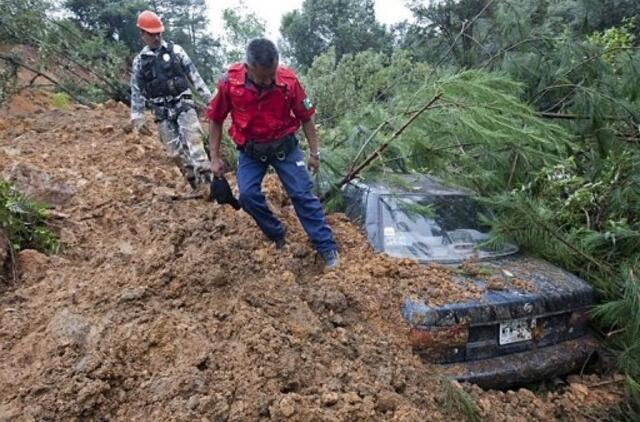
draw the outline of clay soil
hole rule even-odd
[[[576,420],[605,419],[625,398],[619,378],[610,377],[573,377],[566,388],[552,392],[521,390],[505,392],[485,391],[471,385],[453,385],[439,376],[437,367],[424,364],[412,353],[399,311],[403,298],[416,295],[436,304],[478,296],[477,287],[455,284],[449,269],[395,260],[373,253],[360,232],[339,213],[328,216],[341,250],[342,265],[334,271],[325,274],[276,179],[270,175],[263,186],[276,213],[287,223],[289,245],[280,253],[267,241],[246,214],[199,199],[182,199],[190,191],[154,136],[136,136],[123,130],[129,118],[126,106],[110,102],[93,109],[72,105],[66,110],[53,109],[44,102],[25,108],[14,99],[0,116],[0,169],[6,176],[43,171],[55,187],[65,186],[51,223],[64,245],[59,254],[47,257],[30,250],[18,254],[19,280],[6,282],[0,292],[0,420],[260,420],[394,420],[421,421],[466,420],[457,400],[451,398],[451,388],[467,395],[475,404],[483,421]],[[35,186],[34,195],[48,186]]]

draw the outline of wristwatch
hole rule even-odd
[[[311,152],[309,152],[309,155],[314,158],[319,159],[320,159],[320,152],[315,153]]]

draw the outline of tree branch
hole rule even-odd
[[[364,151],[368,145],[375,137],[383,127],[387,125],[390,122],[386,121],[383,121],[371,134],[368,138],[362,145],[360,149],[356,155],[353,159],[352,162],[349,167],[349,172],[352,171],[361,155]]]
[[[16,65],[24,68],[42,77],[51,82],[67,94],[76,101],[82,104],[87,105],[94,105],[91,103],[85,101],[78,97],[70,91],[57,81],[50,76],[21,61],[16,58],[12,56],[0,53],[0,59],[7,61]]]
[[[354,179],[363,170],[367,167],[377,158],[379,158],[384,151],[390,144],[394,140],[400,136],[408,126],[409,126],[424,112],[429,109],[442,97],[443,93],[437,93],[434,97],[412,116],[385,142],[382,144],[374,151],[359,165],[350,171],[337,183],[328,191],[321,195],[320,200],[323,201],[327,199],[329,195],[339,189],[347,183]]]
[[[461,30],[459,33],[450,45],[448,50],[445,53],[433,67],[434,70],[431,73],[430,77],[447,57],[453,49],[457,43],[460,38],[464,35],[467,28],[475,23],[494,2],[496,0],[489,0],[486,4],[477,15],[473,17],[470,21],[463,23]]]
[[[539,117],[555,119],[581,120],[587,120],[593,117],[589,115],[585,115],[565,113],[541,112],[535,112]],[[601,118],[605,120],[622,121],[626,121],[626,119],[621,117],[613,116],[601,116]]]

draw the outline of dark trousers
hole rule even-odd
[[[237,176],[237,181],[240,194],[239,201],[245,211],[252,216],[265,235],[270,239],[275,241],[284,237],[285,230],[282,224],[273,214],[267,205],[266,200],[261,188],[262,181],[269,165],[273,166],[287,193],[294,207],[296,213],[302,225],[317,251],[322,253],[337,249],[332,234],[326,222],[324,212],[318,199],[312,192],[313,184],[306,169],[302,151],[297,146],[288,153],[283,160],[274,159],[269,163],[265,163],[250,157],[241,151],[239,157]]]

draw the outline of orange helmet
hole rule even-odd
[[[152,11],[147,10],[142,12],[138,16],[137,23],[137,27],[149,33],[155,34],[164,32],[164,27],[161,20],[157,14]]]

